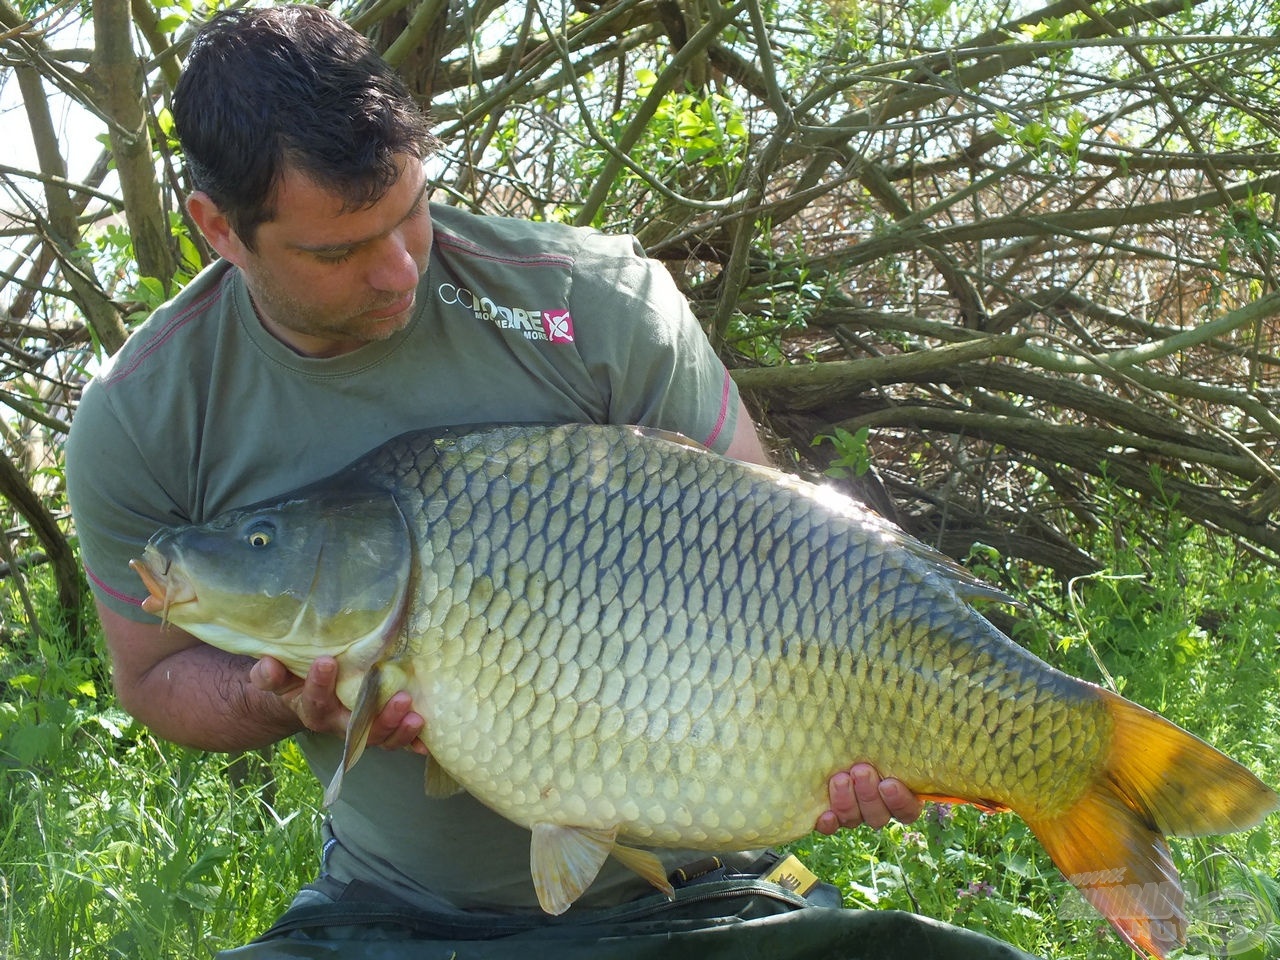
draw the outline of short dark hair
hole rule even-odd
[[[322,8],[299,4],[260,9],[239,9],[218,14],[197,34],[173,96],[172,113],[194,187],[210,195],[245,245],[252,249],[257,226],[274,218],[273,196],[287,164],[343,198],[352,210],[377,202],[399,178],[398,161],[406,155],[426,157],[438,147],[426,116],[402,80],[361,34]]]

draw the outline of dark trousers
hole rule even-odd
[[[673,960],[1034,960],[1029,955],[985,936],[901,911],[850,910],[813,905],[779,886],[754,878],[731,878],[679,888],[673,902],[658,894],[615,908],[556,918],[518,914],[430,913],[399,905],[368,890],[350,892],[338,899],[292,908],[266,934],[251,944],[219,953],[216,960],[307,960],[311,958],[357,960]]]

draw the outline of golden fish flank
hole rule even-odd
[[[662,889],[671,890],[657,858],[636,846],[726,850],[779,843],[804,834],[826,806],[826,781],[833,772],[865,759],[924,795],[958,799],[1021,814],[1060,867],[1133,947],[1162,957],[1184,934],[1183,904],[1164,834],[1219,833],[1253,826],[1278,805],[1275,794],[1232,760],[1140,706],[1052,669],[996,631],[966,601],[1002,595],[851,501],[787,475],[719,458],[678,439],[633,428],[569,425],[412,433],[385,444],[332,478],[201,526],[159,532],[135,564],[153,596],[145,605],[210,643],[241,653],[278,656],[300,675],[318,654],[340,661],[339,694],[354,712],[332,798],[362,749],[372,717],[391,692],[407,688],[427,721],[429,794],[463,789],[531,832],[531,871],[540,901],[550,913],[567,910],[611,854]]]

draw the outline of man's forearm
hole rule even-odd
[[[117,692],[122,706],[160,737],[189,747],[226,752],[258,748],[292,735],[303,728],[298,716],[277,695],[259,690],[248,681],[252,658],[233,655],[202,644],[171,653],[129,684],[123,676],[116,674]]]

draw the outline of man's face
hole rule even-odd
[[[345,209],[342,199],[288,167],[275,197],[275,218],[258,226],[254,251],[239,246],[229,257],[242,271],[264,328],[296,351],[307,356],[336,356],[373,341],[384,340],[405,327],[412,315],[417,284],[427,266],[433,235],[427,201],[426,178],[420,160],[403,158],[399,180],[374,205],[358,209]]]

